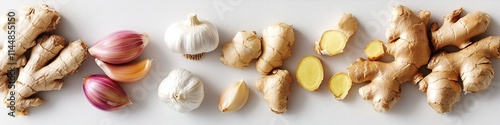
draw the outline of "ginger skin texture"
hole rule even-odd
[[[443,25],[438,29],[437,23],[433,23],[431,27],[432,37],[432,43],[434,47],[434,51],[438,50],[445,46],[450,45],[456,46],[462,49],[466,47],[472,43],[470,40],[471,37],[476,36],[486,31],[486,30],[489,25],[490,21],[490,17],[484,13],[479,11],[468,14],[464,17],[460,17],[462,12],[462,8],[458,8],[460,9],[455,10],[444,18]]]
[[[223,54],[220,58],[221,62],[226,65],[229,66],[236,68],[241,69],[245,68],[250,65],[250,63],[253,59],[257,59],[261,54],[262,53],[261,48],[261,42],[260,38],[258,38],[255,31],[239,31],[232,40],[232,42],[225,45],[222,49]]]
[[[275,69],[270,74],[259,79],[255,84],[258,91],[264,94],[264,98],[269,105],[271,109],[274,113],[279,114],[284,113],[287,109],[288,96],[291,92],[290,86],[292,82],[292,78],[288,71],[287,70],[279,69]]]
[[[288,25],[284,23],[277,23],[279,24],[272,25],[263,30],[262,51],[262,53],[258,60],[256,64],[256,70],[262,75],[266,75],[274,69],[278,67],[283,65],[283,61],[287,58],[291,56],[293,47],[295,40],[294,34],[292,26]]]
[[[462,90],[466,93],[478,93],[488,88],[494,75],[494,71],[492,67],[492,63],[489,58],[500,58],[500,36],[490,36],[475,42],[470,41],[471,38],[486,31],[490,21],[489,16],[479,11],[472,13],[460,18],[461,7],[445,17],[443,25],[438,30],[435,22],[431,28],[432,38],[432,44],[438,49],[444,46],[451,45],[461,48],[460,51],[448,53],[446,52],[439,52],[432,57],[427,67],[433,71],[422,79],[419,83],[419,89],[427,94],[427,100],[429,105],[438,113],[446,113],[451,111],[454,104],[460,100],[461,92],[461,87],[459,82],[461,79],[463,87]]]
[[[9,48],[7,46],[8,42],[4,42],[4,46],[0,52],[0,67],[2,76],[2,81],[0,84],[0,89],[5,95],[4,102],[9,109],[17,116],[24,116],[28,114],[28,108],[41,105],[45,100],[37,97],[32,97],[35,93],[43,91],[59,90],[62,86],[64,76],[75,73],[78,68],[85,59],[87,51],[87,46],[83,41],[79,40],[72,42],[67,46],[63,37],[55,35],[47,36],[38,36],[42,33],[54,30],[59,22],[61,16],[56,11],[46,5],[42,5],[36,8],[29,7],[24,10],[17,25],[16,32],[16,38],[14,44],[15,57],[16,65],[8,64],[9,58],[7,53]],[[10,68],[20,68],[17,80],[9,78],[9,82],[13,82],[13,86],[6,82],[6,74]],[[31,54],[27,62],[24,53],[31,48]]]
[[[374,110],[381,112],[386,112],[398,101],[401,95],[400,89],[401,91],[400,85],[405,82],[412,82],[416,83],[422,79],[422,75],[420,74],[418,69],[423,66],[428,62],[431,51],[428,42],[426,26],[429,20],[430,12],[426,11],[419,11],[417,15],[406,7],[400,5],[393,8],[391,12],[391,16],[388,28],[386,34],[388,41],[385,45],[387,50],[386,53],[394,57],[394,61],[390,62],[370,61],[360,58],[351,64],[348,68],[348,75],[354,83],[370,82],[370,83],[360,88],[358,93],[366,100],[372,100]]]
[[[27,108],[41,105],[44,101],[43,99],[36,97],[30,97],[34,94],[41,91],[59,90],[63,84],[62,78],[67,75],[75,73],[77,69],[85,59],[87,47],[83,41],[80,40],[70,43],[66,48],[64,38],[56,35],[49,36],[43,36],[37,39],[37,45],[32,50],[31,55],[25,67],[21,67],[18,79],[12,89],[15,94],[16,104],[15,102],[16,114],[22,116],[27,115],[28,111]],[[55,58],[52,62],[48,62],[54,58]],[[7,104],[11,102],[5,100]]]
[[[14,46],[13,48],[9,48],[9,44],[7,40],[3,41],[4,45],[0,52],[0,92],[6,92],[9,90],[9,86],[7,74],[11,68],[18,68],[25,65],[26,61],[26,57],[24,55],[25,52],[36,44],[35,40],[39,34],[46,32],[52,31],[56,28],[60,21],[60,14],[51,8],[46,5],[41,5],[35,8],[30,7],[24,8],[24,9],[19,16],[20,17],[16,25],[16,30]],[[14,51],[14,60],[11,60],[9,56],[9,51]],[[2,26],[2,30],[7,30],[7,23]],[[17,65],[11,65],[7,63],[16,61]]]

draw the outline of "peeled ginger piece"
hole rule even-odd
[[[314,56],[309,56],[305,57],[299,62],[296,73],[296,77],[299,84],[303,89],[310,91],[317,91],[319,87],[323,80],[324,74],[323,67],[321,62],[320,59]]]
[[[349,91],[352,85],[352,81],[348,75],[345,73],[341,72],[332,76],[329,82],[329,87],[330,91],[334,96],[337,100],[342,100],[345,98]]]
[[[374,40],[370,41],[364,50],[364,52],[368,59],[371,60],[371,61],[380,59],[385,53],[384,49],[384,45],[383,45],[382,41],[378,40]]]

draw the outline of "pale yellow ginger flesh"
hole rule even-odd
[[[35,40],[39,34],[46,32],[52,31],[56,28],[60,21],[60,14],[45,4],[35,8],[29,7],[24,8],[18,17],[19,17],[18,22],[16,22],[15,33],[15,41],[13,44],[14,47],[9,48],[10,44],[8,40],[4,40],[2,49],[0,51],[0,92],[7,92],[9,89],[9,85],[7,75],[6,75],[11,68],[18,68],[25,65],[26,61],[24,54],[26,50],[32,47],[36,44]],[[7,24],[3,24],[2,29],[7,31]],[[9,56],[9,50],[14,53],[10,53],[13,57],[13,62]],[[17,63],[17,65],[8,64],[12,62]],[[1,20],[7,20],[6,18]]]
[[[489,25],[490,21],[490,17],[484,13],[479,11],[468,14],[464,17],[460,17],[462,12],[462,8],[453,11],[453,13],[449,14],[444,18],[442,26],[438,29],[437,23],[433,23],[431,29],[432,33],[432,45],[434,46],[434,50],[438,50],[448,45],[451,45],[459,47],[461,49],[466,47],[472,43],[470,40],[473,36],[476,36],[486,31],[486,30]]]
[[[287,109],[288,96],[290,93],[290,86],[292,82],[292,78],[287,70],[281,69],[275,69],[270,74],[259,79],[256,83],[256,87],[259,92],[263,93],[264,97],[264,98],[270,107],[271,111],[272,111],[277,114],[279,114],[284,113]]]
[[[262,75],[266,75],[270,73],[274,69],[278,67],[283,65],[283,61],[287,58],[291,56],[293,47],[295,40],[294,34],[293,30],[291,26],[284,23],[277,23],[279,24],[272,25],[263,30],[262,51],[262,53],[258,60],[256,64],[256,70]]]
[[[319,41],[316,41],[314,46],[316,54],[332,56],[342,53],[347,43],[349,38],[353,35],[357,28],[357,21],[355,17],[348,13],[349,14],[343,14],[340,21],[338,23],[335,30],[328,30],[323,33]]]
[[[43,36],[37,39],[37,45],[33,47],[30,57],[25,67],[21,67],[18,79],[15,83],[15,88],[10,89],[15,93],[15,104],[16,114],[22,116],[27,115],[28,111],[27,108],[41,105],[44,101],[43,99],[36,97],[32,97],[32,95],[38,92],[43,91],[59,90],[62,86],[63,82],[62,78],[67,75],[74,74],[85,59],[87,50],[87,46],[83,41],[79,40],[72,42],[67,46],[65,48],[65,41],[61,36],[54,35],[50,36]],[[7,96],[5,102],[8,106],[10,102]]]
[[[370,41],[364,50],[364,52],[368,59],[372,61],[380,59],[385,54],[383,42],[379,40],[374,40]]]
[[[248,66],[253,59],[257,59],[261,54],[262,53],[261,48],[261,41],[259,37],[258,38],[255,31],[241,31],[237,33],[236,34],[234,38],[233,38],[231,43],[226,44],[222,49],[223,54],[220,58],[221,62],[224,64],[235,68],[242,69]]]
[[[348,40],[347,36],[345,35],[341,32],[337,30],[326,30],[322,35],[319,41],[315,42],[318,44],[316,45],[315,46],[315,52],[318,54],[323,55],[327,55],[331,56],[339,54],[343,52],[343,50],[345,47]]]
[[[320,59],[314,56],[308,56],[301,59],[301,60],[298,65],[296,72],[296,78],[300,86],[304,89],[310,91],[317,91],[319,87],[323,80],[324,74],[323,67]]]
[[[330,91],[334,96],[337,100],[343,100],[347,95],[349,91],[352,86],[352,81],[348,75],[345,73],[341,72],[332,76],[329,82],[329,87]]]
[[[359,91],[360,95],[366,100],[371,100],[373,104],[373,108],[377,111],[382,112],[388,111],[399,99],[401,95],[401,89],[400,85],[405,82],[417,82],[422,79],[422,75],[420,74],[418,69],[426,64],[429,58],[431,52],[428,43],[426,24],[429,20],[430,14],[428,11],[419,11],[418,15],[414,13],[406,7],[400,5],[393,8],[391,12],[391,16],[386,35],[389,42],[386,45],[386,52],[394,57],[394,61],[390,62],[370,61],[360,58],[351,64],[348,68],[348,75],[354,83],[359,83],[368,82],[370,83],[360,88]]]
[[[466,93],[478,93],[488,88],[494,75],[494,71],[492,67],[492,63],[489,58],[500,58],[500,36],[492,36],[484,38],[476,42],[471,42],[470,39],[476,35],[483,33],[489,24],[490,20],[489,16],[481,12],[476,12],[468,14],[460,19],[461,8],[456,10],[445,18],[443,26],[439,30],[435,24],[431,30],[433,38],[432,41],[433,45],[438,45],[437,48],[441,48],[443,46],[452,45],[463,49],[459,51],[450,53],[442,52],[435,54],[431,59],[427,67],[433,71],[426,76],[419,83],[419,89],[427,94],[427,100],[430,106],[438,113],[446,113],[452,111],[453,105],[460,100],[461,93],[461,87],[459,81],[462,81],[463,88],[462,89]]]

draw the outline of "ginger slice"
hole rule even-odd
[[[303,89],[310,91],[317,91],[319,87],[323,80],[324,74],[323,67],[320,59],[314,56],[307,56],[302,59],[299,63],[296,72],[296,77],[299,84]]]
[[[380,59],[385,53],[384,49],[384,45],[383,45],[382,41],[378,40],[374,40],[370,41],[364,50],[364,52],[368,59],[371,60],[371,61]]]
[[[352,84],[352,80],[350,78],[346,73],[341,72],[332,76],[329,82],[329,87],[330,91],[334,96],[337,100],[342,100],[346,97],[348,93],[351,88]]]
[[[319,41],[316,41],[314,46],[316,54],[332,56],[342,53],[344,49],[349,38],[353,35],[357,28],[357,21],[355,17],[350,14],[343,14],[341,18],[341,19],[337,25],[338,29],[336,30],[328,30],[323,33]]]
[[[315,46],[320,48],[316,48],[317,53],[321,55],[329,55],[331,56],[339,54],[343,52],[343,48],[344,49],[348,39],[343,33],[337,30],[329,30],[324,32],[319,41],[319,46]]]

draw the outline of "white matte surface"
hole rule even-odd
[[[344,101],[335,101],[326,84],[332,74],[345,71],[346,67],[358,57],[364,57],[362,50],[371,39],[386,41],[385,34],[390,6],[403,4],[415,12],[421,9],[431,10],[432,22],[442,23],[442,17],[463,5],[465,12],[484,11],[493,18],[489,28],[480,38],[489,35],[500,35],[500,13],[498,9],[499,1],[430,1],[355,1],[319,0],[315,1],[299,0],[165,0],[136,1],[125,0],[41,0],[27,1],[1,0],[0,9],[1,14],[11,9],[21,10],[24,5],[34,6],[42,3],[46,3],[56,8],[63,16],[62,21],[55,33],[65,36],[70,41],[81,39],[90,45],[114,31],[126,29],[150,33],[151,41],[140,59],[154,59],[152,70],[145,79],[134,84],[121,84],[135,103],[118,111],[108,112],[101,111],[89,104],[82,91],[82,77],[97,73],[103,73],[93,61],[93,57],[89,56],[76,74],[66,77],[64,87],[59,91],[42,92],[36,95],[45,99],[45,103],[38,107],[30,108],[30,116],[13,118],[7,115],[8,109],[2,104],[0,114],[1,125],[63,125],[71,124],[94,125],[123,125],[152,124],[175,125],[223,124],[282,125],[339,124],[432,124],[449,125],[472,124],[498,124],[500,112],[500,63],[498,59],[493,59],[496,74],[491,88],[480,94],[466,94],[455,106],[454,111],[446,115],[438,114],[427,104],[425,94],[419,91],[417,86],[407,83],[402,85],[402,98],[388,113],[380,113],[373,110],[370,102],[362,99],[356,90],[364,84],[356,84]],[[313,42],[319,38],[323,31],[330,29],[342,13],[353,13],[358,20],[358,30],[343,53],[334,57],[319,56],[323,61],[325,69],[325,79],[318,92],[309,92],[303,89],[294,81],[292,85],[292,93],[289,97],[288,111],[282,115],[276,115],[270,111],[261,94],[256,91],[254,83],[260,76],[255,69],[255,63],[243,71],[223,65],[219,60],[221,53],[220,48],[231,40],[235,33],[240,30],[256,30],[259,36],[265,27],[281,21],[293,25],[296,36],[296,41],[292,57],[288,59],[283,67],[289,70],[295,80],[295,69],[298,62],[302,57],[310,55],[318,56],[313,51]],[[220,36],[220,44],[217,50],[208,54],[200,61],[189,61],[180,55],[167,50],[163,40],[164,31],[173,22],[185,19],[187,14],[192,12],[197,13],[200,19],[209,20],[218,27]],[[162,79],[174,68],[186,68],[202,79],[205,85],[205,99],[201,106],[192,112],[181,114],[170,109],[158,99],[157,88]],[[218,109],[219,94],[229,85],[243,78],[249,86],[251,92],[248,102],[240,111],[231,113],[221,113]]]

